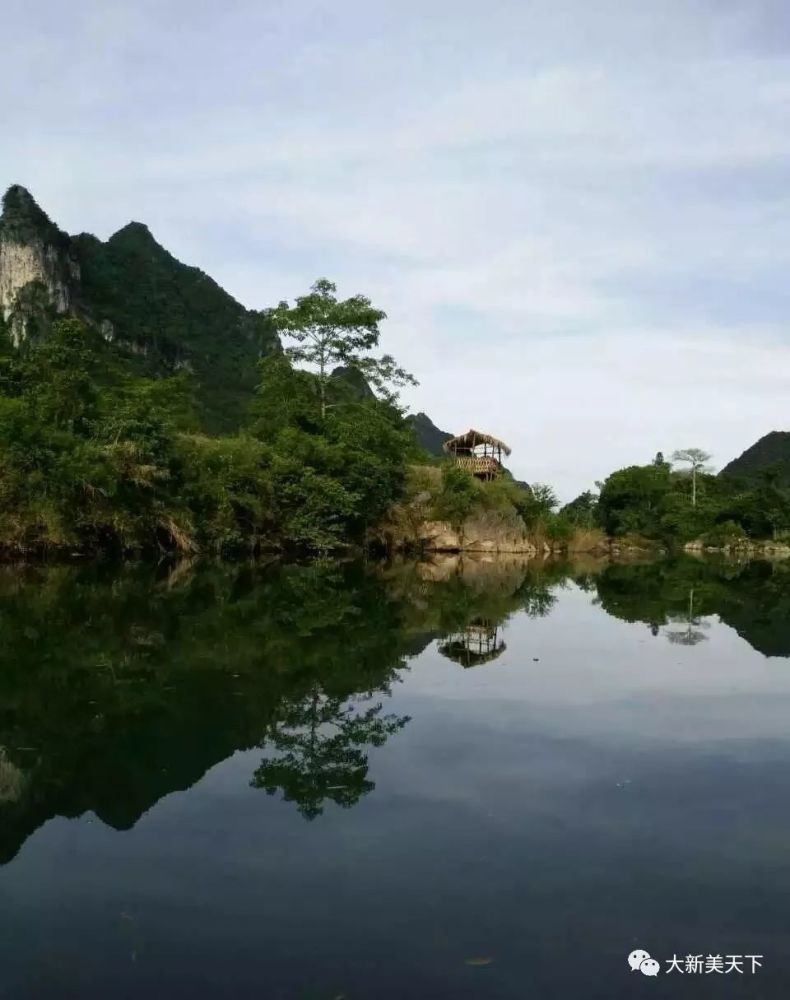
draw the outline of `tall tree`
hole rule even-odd
[[[386,398],[394,398],[394,388],[406,384],[416,384],[415,378],[397,365],[391,354],[375,357],[367,353],[378,346],[380,336],[379,325],[387,313],[374,307],[367,297],[359,295],[340,301],[336,297],[336,285],[323,277],[315,282],[307,295],[297,298],[293,308],[285,300],[265,315],[283,337],[292,339],[295,343],[286,349],[286,354],[295,362],[307,364],[316,371],[322,421],[328,410],[327,389],[333,369],[337,366],[347,366],[356,369]]]
[[[591,528],[595,525],[596,521],[598,502],[598,495],[590,490],[586,490],[561,509],[560,514],[571,523],[580,527]]]
[[[692,506],[696,508],[697,490],[697,473],[706,471],[706,465],[712,456],[708,453],[701,449],[695,448],[687,448],[673,452],[672,461],[689,465],[692,481]]]

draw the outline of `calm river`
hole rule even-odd
[[[787,997],[790,992],[790,566],[709,564],[691,559],[647,565],[535,565],[445,559],[429,564],[246,567],[215,565],[89,570],[71,567],[0,570],[0,998],[255,998],[259,1000],[527,1000],[639,997]]]

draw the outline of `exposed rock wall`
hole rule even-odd
[[[530,536],[523,520],[513,509],[476,511],[459,525],[454,525],[447,521],[433,519],[430,514],[430,504],[418,497],[410,503],[397,504],[392,507],[385,522],[378,526],[370,541],[382,545],[391,551],[414,550],[451,553],[513,553],[530,557],[547,554],[548,550],[542,543],[538,545]]]
[[[529,536],[524,522],[515,512],[503,511],[482,511],[469,517],[457,528],[445,521],[425,521],[420,525],[418,533],[420,547],[428,551],[443,552],[495,553],[520,553],[531,557],[538,554],[538,548]]]
[[[47,242],[44,236],[37,236],[23,243],[0,233],[0,311],[16,346],[26,337],[33,308],[45,307],[56,314],[66,314],[73,309],[80,278],[79,264],[64,248]],[[27,294],[35,289],[42,290],[45,301],[41,303]]]

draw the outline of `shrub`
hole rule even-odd
[[[718,547],[729,546],[743,541],[747,538],[746,533],[740,524],[732,520],[727,520],[715,526],[703,535],[702,540],[707,545]]]
[[[459,526],[470,514],[477,504],[480,497],[480,485],[476,479],[466,471],[455,466],[448,466],[443,471],[441,488],[436,498],[434,506],[434,513],[440,519],[449,521],[453,526]]]

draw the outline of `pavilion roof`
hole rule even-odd
[[[444,442],[443,447],[445,452],[450,453],[459,448],[466,449],[472,449],[479,445],[488,444],[500,449],[507,455],[511,455],[511,448],[502,441],[488,434],[473,429],[469,429],[466,433],[459,435]]]

